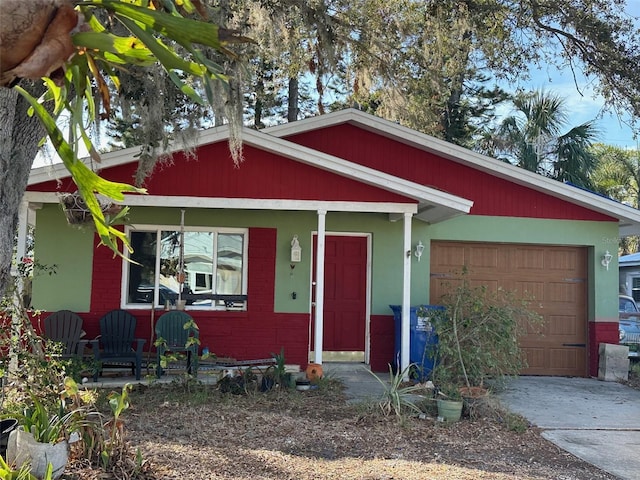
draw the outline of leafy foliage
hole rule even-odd
[[[491,133],[486,133],[481,143],[481,150],[485,153],[530,171],[564,182],[569,182],[582,187],[590,187],[589,172],[594,168],[595,160],[590,148],[597,135],[597,131],[591,121],[564,131],[568,118],[566,107],[563,100],[557,96],[543,91],[531,93],[519,92],[512,101],[518,112],[506,118]]]
[[[145,193],[145,189],[103,180],[78,159],[79,146],[86,147],[93,159],[99,161],[99,156],[93,147],[85,125],[85,114],[91,119],[97,118],[99,106],[95,101],[96,96],[101,100],[105,119],[111,115],[111,92],[103,75],[104,73],[117,91],[120,84],[117,70],[132,66],[147,66],[160,63],[181,92],[196,103],[203,104],[203,100],[190,83],[185,82],[186,77],[197,78],[202,82],[208,101],[213,102],[214,82],[229,80],[217,64],[208,60],[197,45],[213,49],[229,57],[234,57],[234,53],[225,46],[231,42],[249,41],[211,23],[184,17],[173,2],[163,2],[162,7],[142,2],[129,2],[118,0],[77,1],[77,12],[65,10],[66,4],[60,7],[56,15],[64,10],[69,18],[77,15],[85,27],[78,32],[70,31],[73,44],[70,48],[74,55],[66,63],[66,70],[62,76],[57,69],[54,77],[45,78],[47,90],[39,100],[33,97],[21,86],[13,86],[31,105],[32,111],[42,122],[50,139],[72,177],[93,218],[97,233],[103,243],[119,254],[118,242],[128,246],[126,236],[116,227],[127,213],[126,207],[120,215],[107,219],[102,211],[96,194],[101,194],[117,202],[123,202],[125,193]],[[127,31],[128,35],[120,36],[108,31],[94,13],[104,10]],[[69,138],[65,139],[55,120],[62,111],[70,112]],[[178,2],[187,14],[197,10],[191,1]],[[54,102],[52,115],[43,105],[47,102]],[[177,42],[181,50],[180,55],[169,42]],[[23,67],[16,72],[28,77]]]
[[[457,282],[452,284],[450,291],[438,303],[446,307],[444,313],[433,317],[435,330],[438,337],[438,342],[433,353],[434,361],[433,382],[450,397],[460,387],[482,386],[486,378],[500,379],[517,374],[527,364],[519,346],[519,338],[529,330],[537,329],[541,323],[541,317],[530,308],[530,303],[524,298],[526,293],[507,292],[500,288],[494,292],[488,290],[486,286],[473,287],[463,271]]]

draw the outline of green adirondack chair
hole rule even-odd
[[[163,373],[161,365],[161,358],[169,352],[176,353],[186,353],[187,357],[187,373],[197,376],[199,361],[198,354],[199,346],[197,341],[199,338],[199,332],[193,321],[192,317],[183,311],[177,310],[167,312],[161,315],[158,320],[155,327],[155,331],[157,342],[157,375],[159,379]]]
[[[60,357],[68,358],[83,354],[84,347],[87,342],[81,340],[83,333],[83,319],[77,314],[68,310],[60,310],[46,317],[44,321],[44,336],[49,340],[59,343],[63,345],[63,350]]]
[[[146,339],[135,338],[135,332],[137,321],[133,315],[123,310],[113,310],[104,315],[100,320],[100,336],[91,341],[94,357],[100,368],[96,369],[94,375],[95,382],[105,366],[124,363],[131,365],[136,380],[140,380],[143,349]]]

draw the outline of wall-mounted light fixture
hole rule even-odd
[[[294,235],[291,241],[291,261],[292,263],[296,263],[301,262],[301,249],[298,238],[298,235]]]
[[[609,270],[609,266],[613,258],[611,253],[607,250],[603,256],[602,255],[601,264],[606,268],[607,272]]]
[[[414,253],[418,260],[419,262],[420,260],[422,255],[425,247],[421,241],[419,241],[415,248],[415,252]]]

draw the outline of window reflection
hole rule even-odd
[[[215,231],[181,231],[169,230],[143,231],[130,231],[130,240],[134,251],[131,255],[132,262],[126,262],[128,270],[127,304],[152,304],[156,298],[156,305],[174,304],[179,295],[182,280],[182,298],[186,300],[186,304],[195,307],[221,307],[242,309],[246,307],[244,299],[217,298],[218,295],[243,295],[244,255],[245,233],[219,233]],[[184,279],[180,276],[180,263],[181,245],[183,245]]]
[[[242,294],[243,253],[244,249],[243,241],[245,236],[236,234],[220,234],[218,241],[218,249],[216,274],[217,278],[216,287],[216,293],[221,294]]]

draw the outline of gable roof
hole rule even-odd
[[[640,235],[640,211],[636,209],[590,191],[557,181],[459,146],[355,109],[346,109],[306,119],[302,121],[279,125],[265,129],[265,132],[278,137],[285,137],[319,129],[347,123],[424,151],[511,182],[600,213],[618,219],[620,236]]]
[[[251,129],[245,128],[242,134],[243,144],[268,152],[378,188],[401,195],[407,199],[407,203],[416,204],[417,218],[430,223],[436,223],[459,215],[468,213],[473,205],[472,201],[355,163],[302,146],[284,139]],[[98,167],[104,169],[130,163],[137,161],[135,157],[139,152],[139,148],[135,147],[109,153],[104,155]],[[198,138],[198,146],[225,141],[229,139],[229,126],[223,126],[203,131]],[[324,202],[300,202],[290,201],[282,204],[282,208],[291,209],[296,205],[301,209],[316,209],[318,205],[336,211],[345,208],[338,203]],[[51,166],[32,170],[29,181],[29,187],[51,180]],[[127,203],[133,205],[151,205],[151,196],[136,196],[126,195]],[[60,178],[70,176],[63,166],[56,165],[53,169],[53,174],[58,174]],[[231,203],[227,202],[226,206],[239,208],[243,205],[239,202]],[[213,207],[217,204],[199,201],[199,205]],[[176,144],[171,147],[172,152],[181,151],[180,146]],[[259,203],[253,202],[250,206],[247,200],[245,207],[255,208]],[[163,205],[168,206],[173,205],[171,199],[166,199]],[[176,202],[184,204],[185,200],[175,198]],[[399,209],[389,213],[403,213]],[[272,209],[274,204],[269,202]]]
[[[243,129],[242,137],[245,144],[388,191],[402,195],[418,203],[416,217],[432,224],[470,211],[474,201],[413,182],[288,141],[285,137],[318,129],[348,123],[363,129],[514,183],[611,217],[618,219],[620,236],[640,235],[640,211],[597,194],[565,184],[402,126],[395,123],[352,108],[260,130]],[[136,157],[140,152],[140,147],[134,147],[104,154],[96,169],[103,169],[136,161]],[[32,169],[29,181],[29,186],[69,176],[63,164]],[[229,140],[229,126],[223,126],[202,131],[197,140],[198,146]],[[170,150],[176,152],[184,149],[184,144],[172,143]],[[146,204],[145,200],[141,197],[135,204]]]

